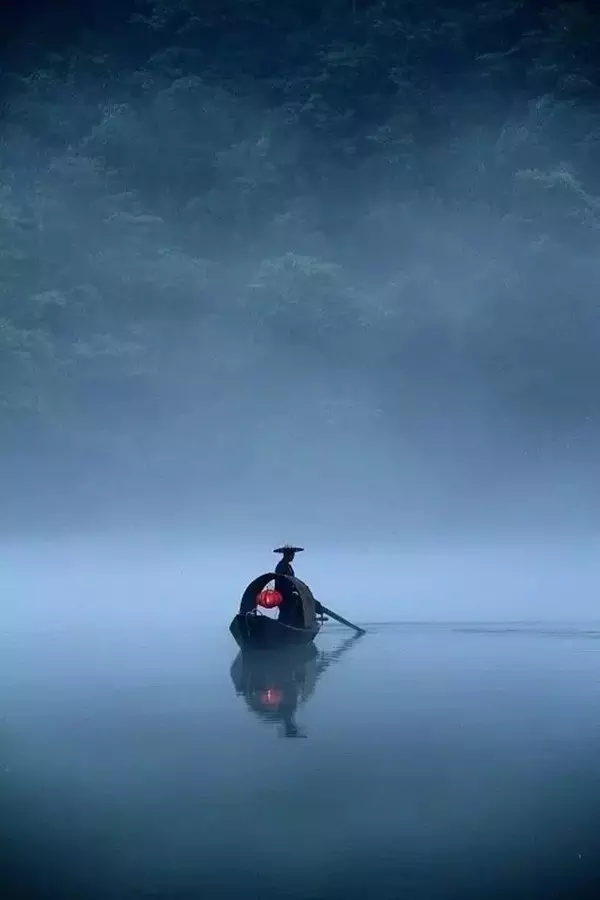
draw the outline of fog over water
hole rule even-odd
[[[434,544],[412,540],[397,548],[356,543],[349,549],[324,541],[300,556],[295,569],[324,603],[362,622],[457,621],[600,621],[597,604],[598,570],[598,540],[593,538],[565,540],[552,535],[543,540],[463,540]],[[143,540],[128,533],[107,538],[62,538],[7,545],[4,566],[5,625],[27,620],[32,626],[73,621],[136,624],[142,629],[155,618],[176,622],[225,627],[239,602],[244,587],[258,572],[270,570],[276,559],[270,552],[274,536],[226,547],[220,537],[204,542],[200,534],[158,533]]]

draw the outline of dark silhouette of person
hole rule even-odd
[[[279,613],[278,620],[285,624],[297,627],[303,627],[304,623],[302,600],[292,584],[285,578],[275,578],[275,590],[282,594],[283,600],[279,607]],[[294,577],[295,573],[291,564],[297,552],[301,552],[303,548],[286,545],[273,551],[282,554],[282,558],[277,564],[275,568],[276,575]]]

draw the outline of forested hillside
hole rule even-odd
[[[12,479],[43,468],[43,478],[75,478],[93,463],[120,471],[164,473],[179,465],[182,453],[201,467],[209,459],[213,477],[233,478],[232,447],[256,460],[267,432],[275,460],[290,452],[289,417],[306,433],[333,431],[340,442],[352,422],[382,422],[390,434],[472,403],[491,418],[568,441],[592,438],[598,425],[600,370],[600,18],[591,3],[514,0],[378,0],[303,0],[294,4],[262,0],[141,0],[84,7],[72,2],[58,18],[44,5],[26,7],[4,40],[0,145],[0,422],[4,474]]]

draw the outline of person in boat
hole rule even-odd
[[[297,627],[304,627],[304,617],[302,599],[298,593],[286,578],[275,578],[275,590],[281,593],[284,602],[280,603],[278,621]],[[275,568],[275,575],[295,577],[295,573],[291,564],[297,552],[303,552],[303,548],[286,545],[276,549],[274,553],[282,553],[282,558]],[[318,616],[324,614],[320,602],[315,601],[315,610]]]
[[[283,600],[279,607],[279,613],[278,620],[285,624],[303,628],[304,621],[303,616],[302,599],[291,583],[285,577],[275,578],[275,590],[282,594]],[[282,554],[282,559],[276,564],[275,571],[276,575],[294,577],[295,573],[292,565],[296,552],[302,552],[303,548],[286,545],[274,550],[275,553]]]

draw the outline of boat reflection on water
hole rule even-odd
[[[258,717],[265,722],[277,725],[281,736],[291,738],[302,738],[307,737],[296,724],[295,717],[298,707],[307,702],[314,692],[318,681],[324,671],[339,660],[363,635],[355,634],[330,651],[318,650],[314,644],[277,651],[240,651],[231,666],[230,673],[237,694],[244,697],[247,707]]]

